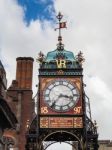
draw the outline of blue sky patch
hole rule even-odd
[[[27,23],[29,24],[31,20],[37,20],[35,19],[46,20],[53,20],[53,15],[55,12],[53,0],[18,0],[19,5],[20,5],[24,8],[25,14],[25,18],[24,18]]]

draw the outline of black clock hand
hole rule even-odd
[[[64,97],[63,94],[59,94],[61,95],[58,95],[57,99],[52,103],[51,107],[54,107],[56,103],[59,99],[59,98]],[[67,96],[66,94],[67,98],[70,98]]]
[[[60,94],[57,99],[52,103],[51,107],[53,108],[58,100],[59,100],[60,96]]]
[[[53,108],[55,105],[56,101],[54,101],[50,107]]]
[[[52,104],[51,107],[53,108],[54,107],[56,103],[59,99],[60,98],[65,97],[63,98],[68,98],[68,100],[73,100],[73,96],[71,96],[60,94],[57,98]],[[77,96],[77,95],[78,94],[74,95]]]
[[[61,94],[60,93],[59,98],[63,97],[73,99],[73,96],[70,96]]]

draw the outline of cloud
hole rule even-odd
[[[68,22],[67,30],[62,30],[63,40],[65,45],[65,49],[73,51],[76,56],[78,51],[82,50],[84,54],[86,60],[84,64],[84,81],[87,85],[86,90],[87,94],[90,98],[93,118],[97,120],[99,128],[98,129],[100,138],[105,139],[112,139],[111,118],[108,117],[112,114],[111,106],[112,92],[112,73],[111,69],[112,59],[112,27],[111,29],[112,23],[111,15],[112,13],[112,1],[108,0],[65,0],[55,0],[54,5],[56,12],[61,11],[65,17],[64,20]],[[31,21],[28,27],[24,19],[24,11],[22,7],[18,5],[17,0],[1,0],[0,3],[0,56],[6,69],[7,73],[7,77],[10,85],[11,80],[15,78],[16,62],[16,57],[21,56],[30,56],[36,59],[37,53],[41,50],[46,54],[47,52],[56,48],[57,38],[58,33],[53,32],[54,25],[52,22],[45,20],[40,21],[40,20]],[[35,61],[34,66],[34,86],[37,82],[37,74],[38,66]],[[50,14],[54,16],[56,14]]]
[[[9,83],[10,84],[12,79],[15,79],[16,61],[16,57],[23,56],[30,56],[35,58],[36,60],[36,57],[39,51],[42,50],[46,52],[48,50],[53,48],[51,47],[55,47],[55,37],[51,31],[52,24],[46,20],[44,20],[41,22],[40,20],[32,21],[30,23],[28,27],[26,23],[24,20],[24,11],[22,7],[18,5],[18,3],[14,0],[1,0],[0,3],[0,49],[1,50],[0,52],[2,60],[7,72],[7,75]],[[35,76],[37,75],[37,67],[36,69]],[[52,40],[51,38],[52,36]]]
[[[93,77],[89,77],[88,81],[86,82],[88,82],[88,86],[86,90],[89,95],[91,96],[90,99],[92,110],[92,118],[97,120],[98,126],[99,137],[100,139],[104,138],[102,139],[107,139],[112,138],[110,132],[111,129],[109,123],[108,125],[108,121],[111,122],[112,122],[112,119],[108,117],[112,112],[111,105],[112,107],[112,92],[107,83],[106,83],[98,77],[92,76]]]

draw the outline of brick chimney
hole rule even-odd
[[[33,63],[34,59],[30,57],[19,57],[16,59],[17,63],[16,75],[16,79],[18,82],[18,87],[22,89],[32,89],[32,76],[33,72],[32,74],[33,70]]]

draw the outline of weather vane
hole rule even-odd
[[[57,18],[59,22],[58,21],[59,27],[55,29],[56,30],[54,31],[59,30],[59,34],[58,38],[59,44],[58,45],[58,49],[61,49],[59,50],[63,49],[64,44],[63,46],[62,42],[61,29],[64,28],[68,28],[66,26],[66,22],[61,22],[61,21],[63,17],[63,15],[61,13],[60,11],[56,17]]]

